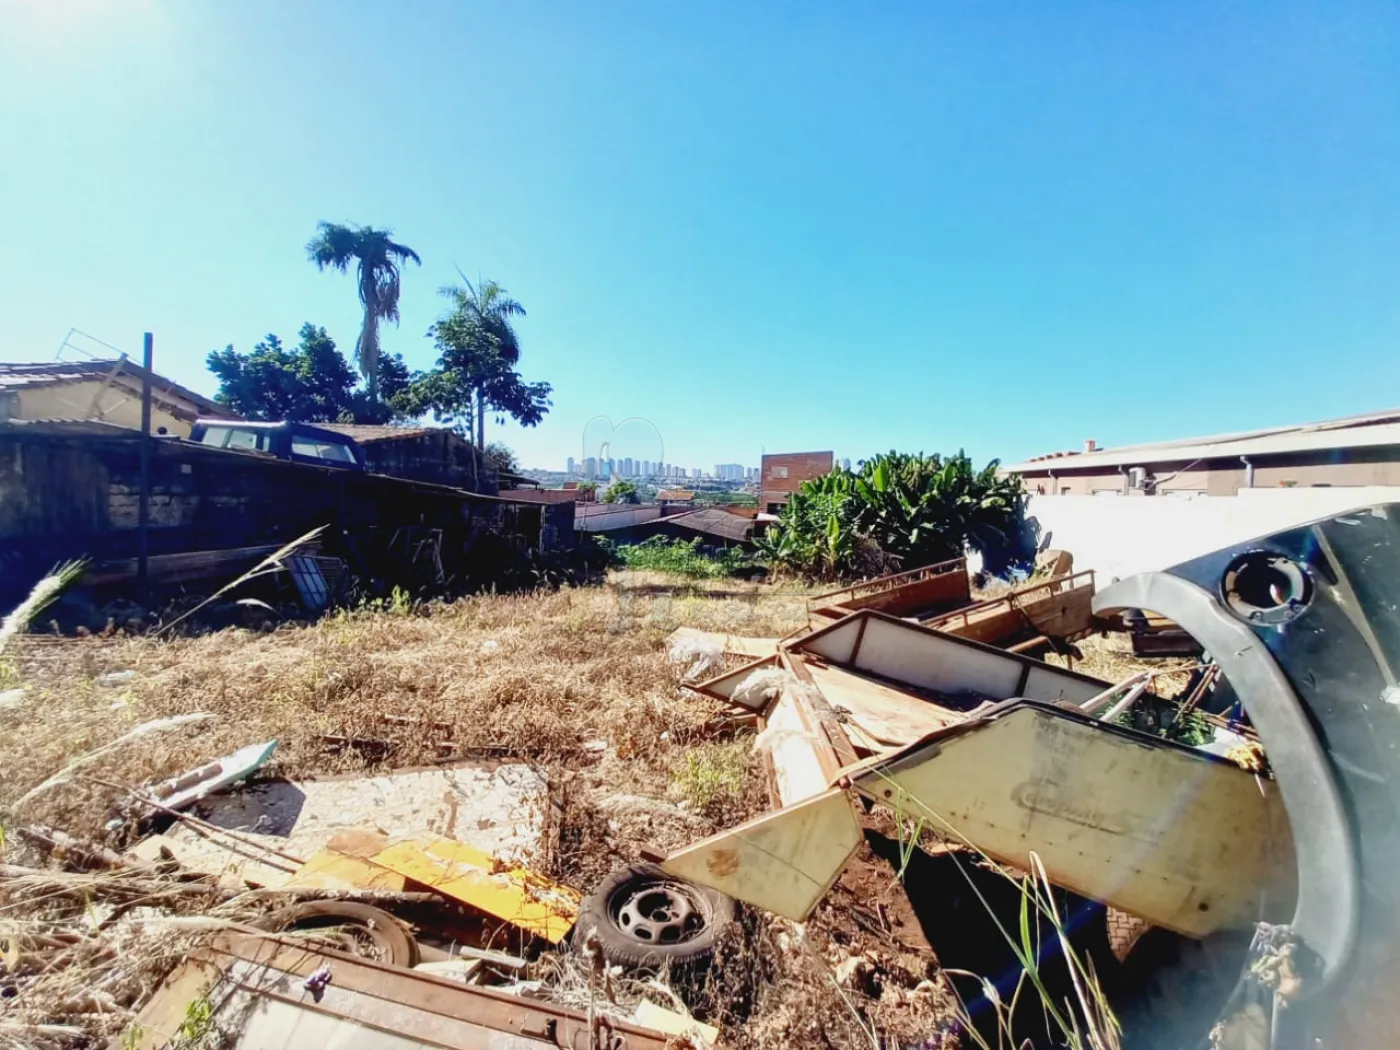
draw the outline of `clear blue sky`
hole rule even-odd
[[[647,417],[664,436],[668,461],[756,463],[759,450],[954,450],[1011,460],[1093,439],[1113,444],[1344,415],[1400,402],[1400,4],[1323,2],[844,3],[466,2],[353,3],[348,0],[0,0],[1,359],[47,360],[72,325],[132,351],[154,329],[160,371],[212,394],[205,354],[316,321],[349,348],[359,325],[353,280],[308,265],[302,248],[321,218],[390,227],[425,260],[405,274],[401,326],[385,343],[420,368],[434,357],[424,333],[454,268],[499,279],[525,306],[523,371],[555,384],[555,410],[537,430],[498,429],[529,465],[560,467],[594,414]]]

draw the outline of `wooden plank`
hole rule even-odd
[[[796,921],[805,921],[836,879],[863,837],[850,799],[842,789],[834,789],[747,822],[669,855],[661,867],[676,877],[714,888],[725,894]]]
[[[826,791],[837,769],[825,766],[818,755],[819,742],[814,728],[808,725],[791,690],[784,690],[768,716],[759,744],[771,757],[779,804],[789,805]]]
[[[571,929],[577,917],[581,894],[522,867],[506,867],[481,850],[447,838],[433,838],[394,844],[372,857],[374,863],[459,901],[556,943]]]
[[[697,1035],[705,1044],[712,1045],[717,1044],[719,1037],[719,1030],[715,1026],[703,1023],[690,1016],[657,1005],[644,998],[638,1005],[633,1014],[633,1019],[639,1024],[670,1035],[679,1036]]]
[[[1296,866],[1288,823],[1276,785],[1208,755],[1046,705],[1020,703],[936,739],[848,772],[854,787],[871,799],[925,815],[936,833],[970,844],[997,860],[1027,870],[1031,851],[1041,859],[1053,883],[1183,934],[1200,938],[1217,930],[1246,928],[1258,919],[1281,921],[1292,914]]]
[[[823,695],[800,655],[784,651],[781,655],[781,662],[802,683],[809,687],[804,693],[802,699],[809,707],[819,723],[823,735],[830,746],[835,768],[828,773],[829,780],[834,778],[836,770],[855,761],[857,757],[849,739],[846,735],[835,712]]]
[[[943,707],[917,696],[837,667],[811,661],[808,667],[819,688],[838,713],[844,713],[848,725],[854,723],[864,739],[875,741],[885,749],[912,743],[930,733],[965,720],[976,713]]]
[[[297,869],[298,865],[221,835],[217,840],[193,835],[187,838],[156,833],[143,839],[126,852],[126,856],[157,864],[169,853],[185,872],[213,876],[222,885],[236,888],[251,887],[276,888],[283,887]]]

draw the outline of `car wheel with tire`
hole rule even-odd
[[[254,924],[259,928],[274,933],[301,931],[326,930],[331,945],[341,950],[395,966],[411,968],[421,960],[418,944],[405,926],[391,914],[378,908],[353,902],[317,900],[294,905],[271,913]]]
[[[640,864],[617,870],[605,878],[581,904],[575,937],[596,935],[608,962],[631,968],[690,967],[705,962],[712,955],[721,932],[735,917],[735,901],[719,892],[671,877],[656,865]]]

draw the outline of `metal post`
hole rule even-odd
[[[151,418],[153,353],[153,334],[147,331],[144,335],[141,416],[140,461],[140,485],[138,511],[138,585],[144,595],[148,580],[150,498]]]

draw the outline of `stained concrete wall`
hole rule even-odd
[[[1039,524],[1042,545],[1072,552],[1075,570],[1094,569],[1098,587],[1139,572],[1160,569],[1231,544],[1364,505],[1400,501],[1400,485],[1343,488],[1243,489],[1235,496],[1163,495],[1148,497],[1098,496],[1031,496],[1026,513]]]
[[[118,382],[109,386],[98,380],[19,388],[18,407],[10,411],[13,418],[31,420],[99,420],[139,430],[141,420],[141,397],[139,388],[134,390]],[[183,402],[171,402],[162,391],[160,396],[153,396],[151,424],[153,434],[163,426],[171,436],[188,437],[198,412],[194,405]]]

